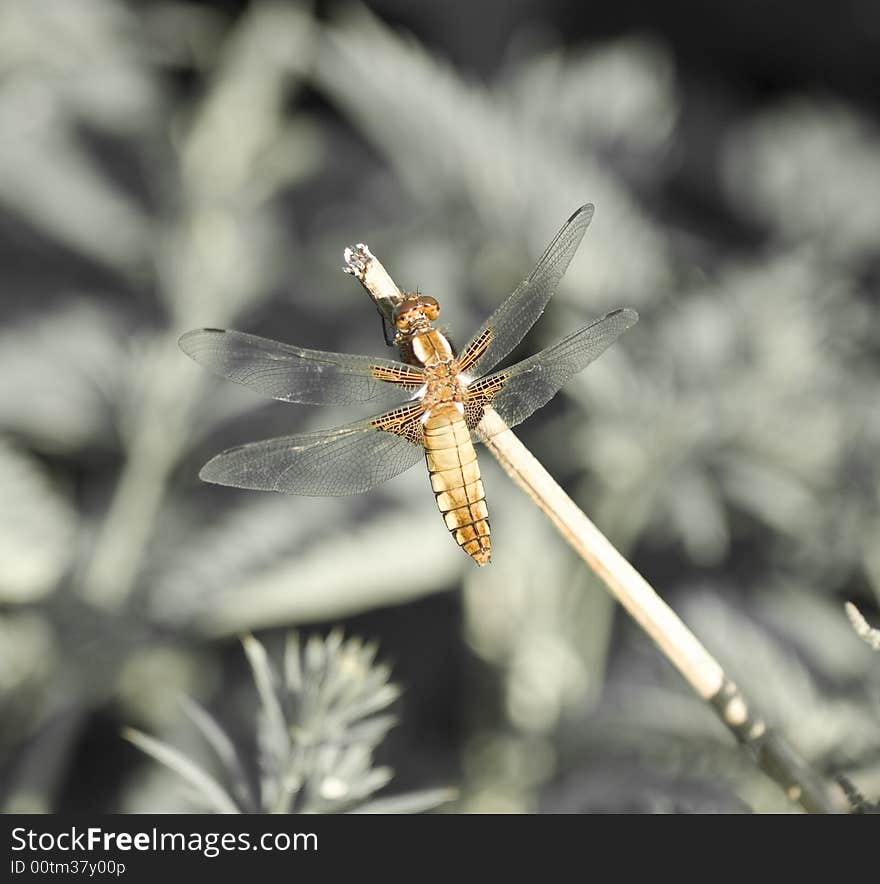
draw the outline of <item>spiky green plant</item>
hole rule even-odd
[[[297,633],[288,633],[281,666],[273,665],[262,643],[250,635],[242,639],[259,700],[255,739],[258,774],[256,783],[252,783],[237,749],[216,719],[200,705],[189,699],[182,706],[222,770],[217,778],[200,763],[169,744],[130,727],[124,732],[127,739],[174,772],[184,781],[197,808],[222,813],[415,812],[432,809],[455,798],[451,789],[434,789],[368,800],[393,778],[390,768],[373,764],[374,752],[396,720],[387,710],[399,696],[399,688],[390,681],[389,667],[375,663],[376,644],[364,645],[358,638],[343,639],[341,631],[333,631],[324,639],[312,635],[301,648]]]

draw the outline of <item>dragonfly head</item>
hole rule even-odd
[[[439,314],[440,307],[438,301],[432,297],[415,294],[406,294],[394,309],[392,317],[398,332],[404,335],[411,335],[427,329]]]

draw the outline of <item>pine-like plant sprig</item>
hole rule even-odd
[[[297,633],[288,634],[281,666],[274,664],[262,643],[249,634],[242,639],[259,699],[256,734],[259,787],[250,782],[232,740],[209,712],[189,699],[184,708],[222,768],[222,778],[213,777],[202,765],[170,745],[129,727],[124,735],[132,743],[183,778],[200,807],[219,813],[414,812],[431,809],[455,797],[449,789],[433,789],[366,802],[393,778],[391,768],[374,765],[374,752],[396,720],[387,710],[400,695],[400,688],[390,680],[390,667],[375,662],[377,645],[352,638],[345,639],[340,629],[323,638],[312,635],[302,646]]]

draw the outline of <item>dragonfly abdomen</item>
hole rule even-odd
[[[427,465],[438,506],[448,529],[457,543],[481,566],[490,561],[490,530],[487,507],[476,454],[465,421],[454,406],[450,405],[432,411],[424,425],[424,443]]]

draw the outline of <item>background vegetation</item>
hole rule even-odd
[[[775,811],[792,809],[495,466],[482,457],[495,541],[493,566],[478,571],[445,535],[421,469],[361,498],[332,500],[277,497],[199,484],[197,468],[225,445],[345,422],[359,413],[273,404],[211,378],[176,349],[178,335],[199,325],[236,327],[316,348],[384,354],[378,319],[359,287],[340,271],[343,246],[366,240],[401,285],[438,296],[453,336],[460,344],[528,271],[558,226],[581,202],[594,201],[597,215],[556,299],[522,351],[539,347],[616,305],[638,308],[640,324],[520,430],[534,452],[680,613],[770,719],[825,774],[845,772],[867,796],[880,794],[879,662],[849,626],[841,603],[851,598],[876,625],[880,590],[880,413],[878,385],[880,131],[876,121],[880,20],[866,3],[825,19],[790,3],[792,17],[739,3],[707,22],[699,4],[676,2],[652,22],[626,2],[599,13],[540,3],[319,5],[283,2],[228,3],[2,0],[0,13],[0,809],[178,811],[224,800],[167,771],[119,736],[123,725],[144,749],[172,746],[241,809],[353,809],[368,797],[420,793],[389,808],[473,811]],[[304,651],[281,648],[291,627],[303,635]],[[344,642],[334,625],[379,647]]]

